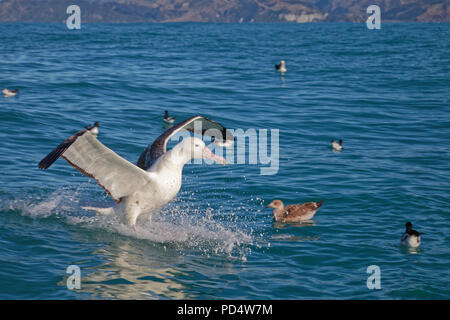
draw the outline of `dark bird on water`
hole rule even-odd
[[[343,141],[342,139],[337,142],[333,140],[331,140],[331,143],[333,150],[340,151],[342,150],[343,146],[342,147]]]
[[[280,64],[276,64],[275,67],[275,69],[282,73],[285,73],[287,70],[285,66],[285,61],[283,60],[281,60]]]
[[[3,91],[2,92],[5,97],[10,97],[15,96],[18,92],[19,90],[18,89],[10,90],[6,88],[5,88],[1,90]]]
[[[167,109],[165,112],[164,118],[164,122],[171,124],[174,123],[175,119],[174,117],[170,116],[169,115]]]
[[[412,223],[408,221],[405,225],[406,229],[401,239],[402,244],[411,247],[419,247],[421,242],[421,238],[420,235],[422,234],[417,231],[412,229]]]

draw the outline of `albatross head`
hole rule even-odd
[[[193,137],[183,139],[179,144],[180,150],[183,155],[187,160],[194,159],[201,159],[201,158],[214,160],[216,162],[225,165],[227,161],[222,157],[215,154],[209,149],[201,139]]]

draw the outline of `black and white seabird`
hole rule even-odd
[[[285,73],[287,70],[285,66],[285,61],[283,60],[281,60],[280,64],[276,64],[275,67],[275,69],[279,71],[281,73]]]
[[[163,119],[165,123],[169,124],[173,124],[175,120],[175,118],[171,116],[169,116],[167,109],[165,112],[164,119]]]
[[[342,139],[337,142],[333,140],[331,140],[331,145],[333,149],[333,150],[337,151],[341,151],[343,147],[342,144],[343,144],[343,140]]]
[[[6,97],[12,97],[16,95],[19,91],[18,89],[10,90],[6,88],[4,88],[3,90],[2,88],[2,92],[5,98]]]
[[[416,248],[414,247],[419,247],[421,243],[421,235],[422,234],[417,231],[412,229],[412,223],[408,221],[405,225],[406,229],[404,233],[401,238],[401,240],[402,244],[411,247]]]
[[[91,132],[92,134],[97,135],[98,135],[99,129],[98,131],[99,123],[100,122],[95,122],[94,125],[86,126],[85,125],[85,129]]]

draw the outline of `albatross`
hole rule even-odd
[[[142,214],[147,214],[151,219],[151,214],[172,200],[180,190],[182,182],[182,171],[185,164],[192,159],[210,159],[225,165],[225,159],[213,153],[201,139],[192,136],[186,137],[167,152],[167,143],[172,136],[182,131],[188,131],[212,137],[223,145],[231,145],[234,140],[233,135],[219,123],[198,115],[188,119],[167,130],[143,151],[135,165],[123,158],[100,142],[97,138],[99,123],[86,127],[74,134],[64,141],[38,163],[39,168],[48,169],[60,156],[72,166],[88,177],[95,179],[116,203],[113,207],[106,208],[84,207],[84,209],[89,210],[102,214],[116,213],[124,223],[135,228],[138,217]]]

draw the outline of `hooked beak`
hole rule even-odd
[[[269,205],[265,206],[265,208],[271,208],[272,207],[270,203]]]
[[[222,157],[215,154],[208,148],[205,146],[203,150],[203,157],[207,159],[210,159],[216,162],[217,163],[221,164],[226,165],[226,160]]]

